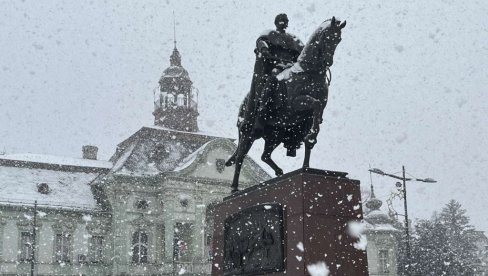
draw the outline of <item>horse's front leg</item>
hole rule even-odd
[[[309,132],[305,137],[304,142],[307,143],[308,141],[308,146],[312,148],[316,144],[316,140],[318,133],[320,129],[321,118],[322,112],[325,106],[324,102],[307,95],[303,95],[305,96],[300,96],[296,97],[296,102],[294,108],[296,110],[313,110],[313,119],[312,126]]]
[[[233,181],[231,186],[232,192],[233,193],[238,191],[238,188],[239,178],[243,162],[245,157],[249,151],[254,141],[255,140],[251,137],[246,135],[241,135],[240,139],[239,140],[238,147],[234,155],[235,155],[235,169]]]
[[[283,170],[271,159],[271,155],[274,150],[279,144],[279,143],[267,140],[266,139],[263,153],[261,157],[262,161],[263,161],[269,165],[275,172],[276,177],[277,176],[281,176],[283,174]]]
[[[303,165],[302,167],[305,168],[309,168],[309,164],[310,160],[311,148],[314,146],[310,147],[311,146],[307,144],[307,142],[306,141],[305,144],[305,155]]]
[[[322,114],[325,107],[326,101],[321,101],[310,96],[297,96],[297,102],[296,109],[301,110],[311,109],[313,112],[313,117],[312,126],[308,134],[304,137],[305,149],[305,156],[303,166],[303,168],[308,168],[309,166],[311,150],[317,142],[317,136],[320,130],[320,126]]]

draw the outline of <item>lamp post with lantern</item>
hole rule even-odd
[[[386,173],[380,169],[376,168],[369,169],[370,172],[384,176],[386,176],[401,180],[404,183],[396,182],[397,187],[401,188],[403,196],[404,206],[405,228],[406,239],[405,244],[406,244],[407,262],[408,267],[407,271],[407,275],[410,275],[408,271],[410,270],[411,255],[410,248],[410,241],[409,224],[408,213],[407,202],[407,198],[406,181],[416,181],[430,183],[436,183],[437,181],[431,178],[419,179],[421,178],[406,178],[405,167],[406,166],[402,166],[402,176],[398,176],[393,174]]]

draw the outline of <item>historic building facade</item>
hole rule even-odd
[[[236,147],[232,139],[209,135],[198,132],[197,94],[188,73],[181,65],[181,56],[175,46],[170,59],[170,67],[164,70],[155,102],[154,117],[154,126],[143,127],[119,145],[109,161],[96,161],[97,147],[83,146],[83,159],[78,159],[36,155],[0,155],[0,274],[5,275],[29,274],[33,257],[35,275],[172,275],[178,273],[206,275],[210,273],[212,229],[212,206],[230,194],[230,185],[233,175],[233,168],[224,167],[225,159],[232,154]],[[243,188],[256,184],[269,178],[268,174],[251,159],[246,158],[241,179]]]
[[[400,240],[401,231],[396,222],[387,212],[381,209],[383,202],[375,196],[373,185],[371,185],[371,191],[368,200],[364,203],[365,208],[364,209],[365,232],[367,239],[368,268],[370,276],[394,276],[398,275],[397,259],[398,257],[398,243]]]
[[[0,275],[27,275],[31,272],[32,248],[36,248],[34,257],[36,262],[35,269],[36,274],[67,275],[82,273],[89,275],[107,275],[106,266],[110,261],[110,255],[105,253],[110,251],[110,243],[107,238],[111,227],[111,212],[102,202],[97,202],[98,191],[88,184],[99,175],[108,172],[111,166],[109,162],[90,160],[78,160],[35,155],[10,155],[0,157]]]

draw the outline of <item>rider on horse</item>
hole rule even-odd
[[[251,89],[240,108],[238,121],[239,135],[239,142],[236,150],[226,162],[226,166],[236,165],[232,186],[232,192],[238,191],[239,177],[244,158],[251,148],[255,140],[263,138],[265,142],[261,159],[272,168],[277,176],[282,175],[283,171],[271,158],[271,154],[278,145],[282,144],[286,148],[288,156],[295,156],[300,144],[305,143],[305,153],[303,168],[309,167],[311,149],[316,144],[324,109],[327,103],[330,80],[327,77],[327,72],[332,64],[336,47],[340,43],[342,30],[347,23],[334,18],[324,21],[311,36],[301,53],[302,45],[298,39],[284,32],[288,21],[284,15],[279,15],[276,20],[277,30],[267,32],[258,39],[256,51],[257,55]],[[291,64],[287,65],[295,60],[299,60]],[[288,67],[279,73],[284,68]]]
[[[256,50],[255,48],[256,59],[250,92],[247,97],[246,102],[241,108],[245,109],[238,125],[240,129],[241,133],[252,133],[253,136],[259,136],[263,133],[265,122],[269,119],[269,110],[275,107],[280,98],[270,92],[275,90],[277,83],[276,75],[284,69],[290,66],[296,61],[304,46],[302,42],[295,36],[285,31],[288,26],[288,19],[286,14],[278,14],[275,19],[276,30],[269,30],[260,35],[256,42]]]

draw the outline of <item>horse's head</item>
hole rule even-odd
[[[331,66],[333,63],[333,57],[337,46],[341,40],[341,31],[346,25],[346,21],[342,22],[334,17],[329,21],[329,19],[322,24],[327,24],[322,30],[320,34],[320,42],[323,46],[324,56],[324,61],[326,66]]]
[[[298,59],[301,67],[306,71],[320,71],[333,64],[333,57],[335,50],[341,39],[341,30],[346,26],[346,21],[342,22],[334,17],[323,22],[312,35],[306,45]]]

